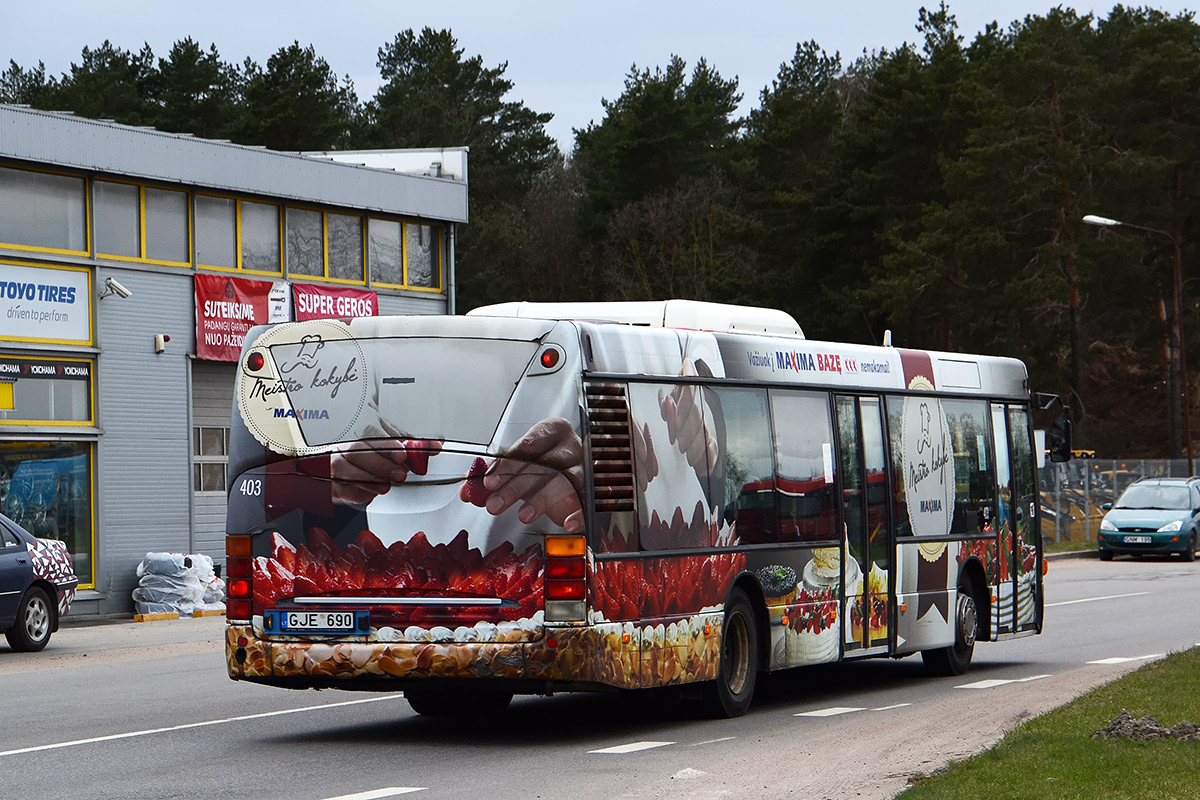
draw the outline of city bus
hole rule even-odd
[[[515,694],[662,689],[722,718],[745,713],[760,673],[852,659],[921,655],[930,673],[946,675],[967,671],[977,641],[999,641],[1042,632],[1043,580],[1032,400],[1025,364],[1006,358],[809,340],[791,316],[768,309],[672,300],[646,303],[500,304],[460,315],[311,320],[257,328],[247,337],[238,367],[231,446],[227,538],[227,662],[230,678],[281,687],[400,691],[421,715],[469,715],[503,710]]]

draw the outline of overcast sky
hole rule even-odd
[[[915,29],[921,5],[933,7],[938,0],[744,0],[724,3],[711,0],[608,0],[584,3],[567,0],[423,0],[341,0],[337,2],[305,0],[42,0],[11,0],[0,5],[0,70],[11,60],[28,69],[41,61],[52,76],[68,71],[84,46],[95,47],[107,39],[120,48],[137,51],[148,42],[157,56],[164,57],[174,42],[190,36],[205,48],[214,43],[224,61],[239,63],[248,56],[264,67],[271,54],[295,41],[313,46],[339,76],[350,75],[361,101],[371,98],[380,83],[376,63],[379,48],[405,29],[451,29],[466,57],[481,56],[487,68],[507,62],[506,76],[515,86],[508,100],[520,100],[535,111],[555,114],[548,129],[566,151],[573,145],[572,130],[602,119],[601,99],[618,98],[632,64],[647,69],[665,65],[673,54],[685,59],[690,69],[701,56],[725,78],[737,77],[743,97],[742,114],[757,105],[759,93],[794,54],[797,43],[814,40],[829,53],[839,52],[845,63],[862,53],[919,41]],[[1030,14],[1043,15],[1057,3],[1053,0],[958,0],[948,4],[967,43],[992,20],[1005,26]],[[1062,2],[1063,6],[1107,16],[1113,2]],[[1144,3],[1175,15],[1191,5],[1178,0]]]

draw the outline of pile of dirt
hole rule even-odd
[[[1136,720],[1127,710],[1124,710],[1103,729],[1093,734],[1092,739],[1114,739],[1119,738],[1145,740],[1168,739],[1177,739],[1187,741],[1200,742],[1200,727],[1195,723],[1184,721],[1171,728],[1148,715]]]

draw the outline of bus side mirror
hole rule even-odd
[[[1064,416],[1050,425],[1047,437],[1047,448],[1052,462],[1066,462],[1071,460],[1072,453],[1071,442],[1071,420]]]

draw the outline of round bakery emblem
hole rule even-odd
[[[337,320],[313,320],[300,323],[282,324],[268,330],[243,352],[239,368],[237,397],[240,411],[247,427],[259,442],[276,452],[292,456],[302,456],[329,449],[330,445],[343,441],[356,429],[362,412],[367,403],[367,382],[366,367],[361,347],[346,324]]]
[[[903,408],[901,426],[901,444],[905,497],[913,535],[925,537],[944,537],[950,532],[955,500],[955,478],[952,442],[948,422],[940,401],[932,396],[913,395],[906,397]],[[935,544],[938,551],[935,556],[945,547],[944,541]]]

